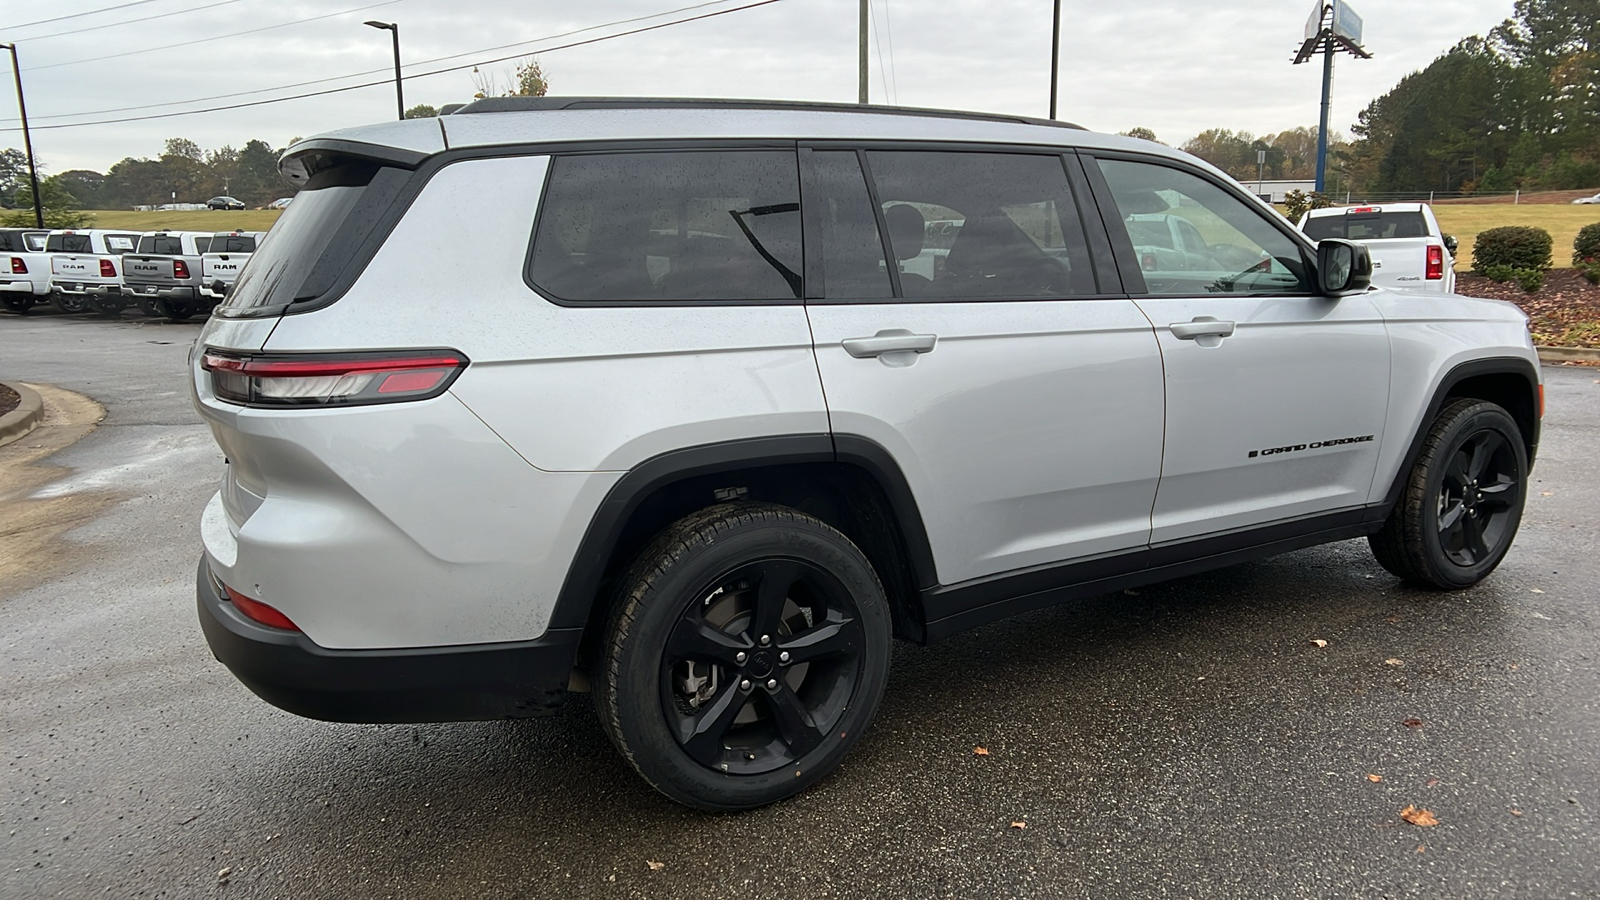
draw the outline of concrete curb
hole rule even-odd
[[[19,439],[33,430],[44,419],[44,407],[42,398],[37,392],[24,385],[16,383],[6,383],[6,386],[17,392],[21,398],[18,406],[15,410],[0,417],[0,447]]]
[[[1537,346],[1536,348],[1540,362],[1600,362],[1600,349]]]

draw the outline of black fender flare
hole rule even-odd
[[[919,589],[937,584],[932,551],[912,492],[895,458],[879,444],[864,437],[818,433],[748,438],[673,450],[645,460],[624,474],[597,507],[572,559],[549,622],[549,629],[584,628],[598,596],[602,578],[626,525],[644,500],[663,486],[688,478],[775,466],[814,463],[842,463],[860,468],[882,488],[905,542],[908,559]]]

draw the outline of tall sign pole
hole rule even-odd
[[[1323,71],[1318,139],[1315,191],[1322,192],[1325,188],[1334,54],[1340,52],[1347,52],[1358,58],[1369,59],[1373,56],[1361,46],[1363,27],[1362,19],[1342,0],[1317,0],[1306,25],[1304,40],[1293,62],[1297,65],[1308,62],[1320,53],[1323,58]]]
[[[869,0],[860,0],[859,7],[858,71],[858,103],[864,105],[869,103],[868,88],[868,44]]]
[[[1058,77],[1059,69],[1059,42],[1061,7],[1061,0],[1055,0],[1054,4],[1052,38],[1049,113],[1049,118],[1053,120],[1057,118]]]

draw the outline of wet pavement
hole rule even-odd
[[[219,477],[221,458],[187,402],[184,363],[198,325],[0,313],[0,378],[61,387],[103,404],[105,419],[83,438],[41,432],[0,450],[0,746],[0,897],[68,897],[1085,897],[1600,897],[1600,614],[1600,369],[1546,369],[1549,414],[1522,533],[1506,563],[1479,588],[1450,596],[1406,589],[1377,566],[1362,541],[1340,543],[1014,619],[929,647],[899,646],[879,719],[839,772],[800,798],[739,815],[701,815],[656,796],[611,750],[582,696],[552,720],[415,726],[351,726],[303,720],[259,702],[208,654],[194,615],[198,515]],[[1425,828],[1401,819],[1408,805],[1440,822]],[[62,415],[92,421],[98,412],[83,405]]]

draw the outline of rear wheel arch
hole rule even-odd
[[[578,662],[581,668],[594,660],[609,612],[610,587],[636,557],[658,534],[691,513],[722,503],[747,500],[787,506],[815,517],[849,537],[870,560],[889,598],[895,636],[921,642],[925,635],[920,589],[937,583],[926,533],[907,483],[891,453],[865,438],[811,434],[748,439],[682,449],[651,458],[628,472],[608,493],[593,516],[570,565],[548,627],[584,629]]]

